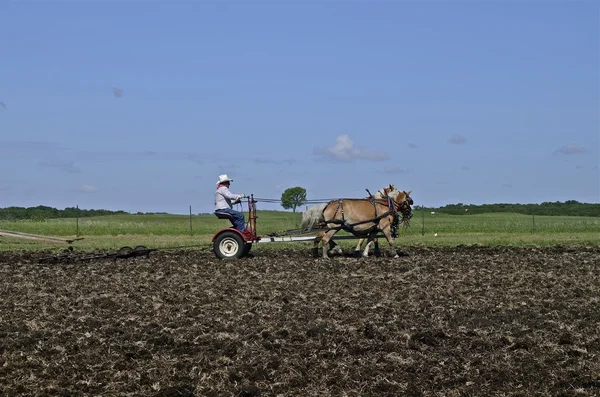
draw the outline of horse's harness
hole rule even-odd
[[[382,193],[383,198],[379,199],[375,199],[368,189],[366,189],[369,194],[368,198],[374,207],[375,215],[377,215],[377,204],[387,205],[388,209],[389,210],[371,219],[350,224],[345,219],[343,207],[343,199],[338,199],[338,208],[335,210],[341,212],[341,220],[335,219],[327,221],[327,223],[337,223],[342,224],[338,227],[330,229],[331,230],[335,229],[338,230],[342,229],[350,233],[354,233],[354,227],[361,224],[368,223],[376,223],[378,229],[379,227],[380,220],[389,216],[392,215],[393,217],[391,228],[392,237],[397,237],[397,232],[400,221],[398,214],[399,211],[402,215],[402,220],[409,220],[412,216],[410,209],[410,205],[412,204],[412,200],[404,190],[405,199],[400,203],[389,196],[389,189],[385,188]]]

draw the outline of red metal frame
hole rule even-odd
[[[227,228],[222,229],[216,232],[212,237],[211,242],[213,242],[220,233],[225,230],[232,230],[236,232],[243,238],[244,242],[249,243],[257,242],[262,239],[257,235],[257,221],[258,217],[256,214],[256,205],[257,201],[253,197],[253,193],[247,198],[248,214],[248,220],[246,223],[246,230],[251,233],[243,233],[233,227],[233,225]]]
[[[248,199],[248,219],[247,228],[252,232],[253,236],[252,241],[256,241],[261,240],[257,233],[257,221],[258,217],[256,214],[256,201],[253,197],[252,193]]]

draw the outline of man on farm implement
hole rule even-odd
[[[236,229],[243,233],[245,232],[245,222],[243,213],[233,209],[232,201],[234,203],[243,198],[248,196],[245,194],[233,194],[229,189],[230,184],[233,180],[228,178],[227,174],[219,175],[219,179],[217,183],[217,189],[215,193],[215,213],[226,213],[232,216],[232,222]]]

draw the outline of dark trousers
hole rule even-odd
[[[243,213],[239,212],[239,211],[227,208],[225,209],[221,209],[214,211],[216,212],[225,213],[229,214],[233,216],[232,222],[235,228],[241,232],[243,233],[245,229],[245,222]]]

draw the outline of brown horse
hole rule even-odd
[[[326,227],[323,212],[328,203],[324,203],[317,206],[312,207],[303,214],[301,229],[305,231],[309,231],[317,228],[322,229]],[[396,198],[400,191],[392,184],[387,185],[389,186],[380,189],[371,196],[375,199],[379,199],[388,197]],[[343,253],[341,247],[335,243],[334,239],[330,239],[328,243],[330,254],[339,254]],[[313,257],[318,257],[318,252],[319,240],[325,233],[325,231],[321,231],[317,234],[317,238],[314,243],[313,252]],[[366,238],[360,238],[354,251],[354,257],[360,257],[361,248]],[[375,254],[379,257],[379,249],[377,239],[376,237],[373,242],[369,243],[365,248],[368,252],[371,243],[375,242]]]
[[[379,232],[383,233],[391,248],[393,249],[392,228],[397,217],[401,217],[401,222],[407,224],[412,216],[411,206],[413,202],[409,192],[400,191],[395,198],[390,197],[379,199],[368,198],[364,199],[343,199],[330,201],[323,210],[323,215],[327,229],[320,241],[324,248],[339,230],[345,230],[360,238],[367,238],[367,246],[363,253],[363,257],[368,256],[368,249],[370,244]],[[328,258],[327,250],[323,248],[323,258]],[[398,258],[398,254],[394,251],[394,257]]]
[[[395,200],[400,192],[400,191],[396,189],[394,185],[390,184],[387,188],[380,189],[371,197],[367,197],[366,199],[374,198],[375,199],[381,199],[390,197]],[[380,252],[379,247],[378,240],[376,237],[366,245],[363,252],[367,252],[367,256],[371,244],[374,243],[375,247],[375,256],[380,256]],[[357,258],[361,256],[360,252],[362,245],[367,238],[360,238],[354,251],[354,257]],[[328,241],[331,245],[332,240]]]

